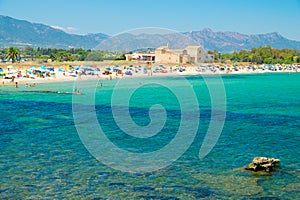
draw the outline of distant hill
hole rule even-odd
[[[198,42],[203,44],[206,49],[214,50],[214,49],[218,50],[222,52],[228,52],[239,51],[242,49],[249,50],[254,47],[270,45],[274,48],[280,48],[278,49],[287,48],[295,48],[300,49],[300,42],[298,41],[290,40],[286,38],[275,32],[271,33],[251,35],[242,34],[235,32],[214,32],[210,29],[206,28],[200,31],[195,31],[184,33],[189,36]]]
[[[243,49],[248,50],[255,47],[270,45],[274,48],[296,48],[300,49],[300,42],[287,39],[282,36],[278,33],[272,33],[253,35],[248,35],[242,34],[235,32],[214,32],[210,29],[206,28],[200,31],[194,31],[182,33],[158,34],[143,34],[135,35],[127,33],[116,36],[103,41],[97,48],[101,49],[114,50],[125,50],[129,51],[133,49],[139,49],[153,47],[157,47],[169,44],[171,48],[177,49],[186,47],[188,45],[199,45],[203,46],[207,50],[217,50],[221,52],[228,52],[239,51]]]
[[[228,52],[239,51],[242,49],[248,50],[254,47],[269,45],[275,48],[296,48],[300,49],[300,41],[289,40],[278,33],[271,33],[252,35],[241,34],[236,32],[215,32],[210,29],[206,28],[200,31],[193,31],[182,33],[156,34],[134,34],[126,33],[111,37],[102,33],[96,34],[81,35],[69,34],[61,30],[53,28],[49,26],[16,19],[9,17],[0,15],[0,47],[30,45],[34,47],[44,47],[67,48],[74,47],[88,49],[94,49],[113,50],[117,51],[121,50],[130,51],[137,49],[156,48],[160,46],[169,44],[173,48],[182,48],[188,45],[201,45],[207,50],[217,50],[221,52]]]
[[[0,46],[4,47],[9,46],[16,46],[31,45],[35,47],[53,47],[62,48],[77,47],[86,49],[91,48],[95,46],[104,39],[108,38],[109,36],[102,34],[91,34],[83,36],[81,35],[69,34],[61,30],[56,29],[46,25],[35,23],[31,23],[27,21],[23,20],[19,20],[9,17],[0,15]]]

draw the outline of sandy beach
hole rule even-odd
[[[41,64],[33,62],[12,64],[6,63],[1,63],[0,66],[4,71],[4,73],[8,73],[8,66],[12,66],[15,72],[19,72],[20,76],[15,75],[14,79],[2,76],[0,79],[2,86],[13,85],[17,84],[20,85],[37,83],[63,82],[81,80],[89,80],[94,79],[105,80],[125,78],[136,78],[164,76],[186,76],[201,75],[224,74],[245,74],[268,73],[291,73],[300,72],[299,66],[285,67],[269,68],[265,68],[262,66],[254,66],[242,64],[239,67],[235,66],[215,64],[207,64],[201,67],[192,65],[186,66],[164,65],[153,64],[151,65],[145,65],[145,63],[135,62],[113,61],[107,61],[105,62],[98,62],[88,63],[88,66],[92,66],[93,74],[77,73],[73,67],[69,68],[69,66],[87,66],[87,63],[83,62],[57,63],[45,63]],[[37,66],[34,68],[38,70],[38,66],[47,66],[47,68],[52,68],[53,72],[52,75],[46,76],[41,76],[33,75],[29,77],[26,71],[33,66]],[[114,68],[118,65],[118,69]],[[130,71],[130,73],[126,72]]]

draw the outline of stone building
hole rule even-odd
[[[126,54],[126,60],[134,60],[148,62],[155,62],[161,64],[198,64],[206,62],[213,62],[214,58],[213,59],[213,55],[207,54],[204,51],[203,47],[199,46],[188,46],[184,49],[172,49],[171,50],[169,46],[161,46],[156,49],[155,52],[136,52],[132,54]]]
[[[161,46],[155,50],[155,61],[156,63],[169,64],[197,64],[202,63],[205,61],[205,57],[204,50],[201,46],[188,46],[184,49],[179,49],[173,50],[175,49],[170,49],[169,46]]]

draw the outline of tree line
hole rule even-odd
[[[117,52],[112,51],[94,50],[86,50],[79,48],[61,49],[63,48],[35,48],[28,46],[24,48],[10,47],[4,49],[0,49],[0,60],[5,61],[10,61],[13,63],[17,61],[28,60],[35,61],[33,60],[54,61],[62,62],[65,61],[92,61],[115,60],[125,60],[125,51]]]
[[[250,50],[242,50],[238,52],[228,53],[222,54],[215,50],[213,51],[208,52],[215,55],[214,56],[215,62],[224,62],[228,60],[232,62],[249,62],[257,64],[287,64],[300,63],[300,54],[299,49],[293,49],[285,48],[281,49],[273,48],[269,45],[268,45],[264,47],[262,46],[257,48],[253,48]]]
[[[13,62],[24,60],[31,60],[33,61],[37,59],[45,61],[49,61],[48,60],[61,62],[66,61],[91,61],[114,60],[125,60],[125,51],[118,52],[98,50],[86,50],[79,48],[62,49],[60,48],[35,48],[28,46],[24,47],[26,48],[9,47],[5,49],[0,49],[0,60],[5,61],[9,61]],[[300,54],[299,49],[293,49],[285,48],[281,49],[273,48],[268,45],[264,47],[263,46],[249,50],[242,50],[238,52],[228,53],[221,53],[216,50],[212,51],[208,51],[209,54],[214,54],[214,62],[224,62],[229,60],[232,62],[250,62],[256,64],[285,64],[300,63]]]

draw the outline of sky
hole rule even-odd
[[[3,15],[32,22],[45,24],[75,34],[102,33],[113,35],[133,29],[137,28],[152,27],[157,27],[182,32],[202,30],[204,28],[209,28],[215,31],[231,31],[246,34],[260,34],[273,32],[277,32],[287,38],[300,41],[300,0],[179,0],[89,0],[0,0],[0,15]]]

